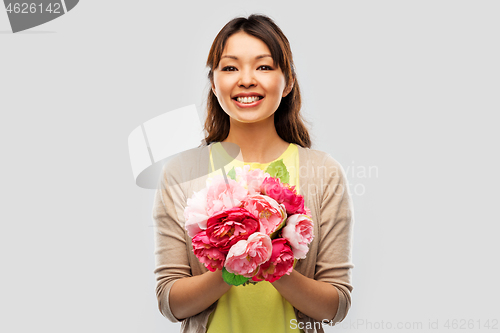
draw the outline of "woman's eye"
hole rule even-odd
[[[274,69],[270,66],[264,65],[262,66],[261,66],[257,69],[266,70],[270,70]]]
[[[234,71],[237,69],[233,66],[226,66],[222,68],[222,71]]]

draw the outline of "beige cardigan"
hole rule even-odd
[[[325,152],[297,146],[299,151],[299,178],[300,192],[305,198],[305,204],[311,211],[314,224],[314,237],[306,258],[297,262],[295,270],[310,278],[330,283],[337,289],[339,296],[338,310],[330,325],[342,321],[346,316],[351,305],[351,293],[354,288],[351,284],[352,260],[352,235],[354,219],[351,199],[344,171],[340,164]],[[182,278],[202,274],[207,271],[193,253],[191,241],[184,228],[184,209],[187,199],[207,185],[205,181],[209,170],[209,150],[211,145],[190,149],[177,155],[168,161],[163,168],[160,184],[155,196],[153,215],[155,223],[155,255],[156,267],[154,271],[157,282],[156,292],[160,313],[173,322],[180,321],[172,314],[169,304],[169,292],[175,281]],[[205,333],[208,317],[216,306],[217,302],[198,314],[182,321],[181,333]],[[295,309],[297,320],[306,333],[323,332],[322,324]]]

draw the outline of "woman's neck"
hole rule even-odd
[[[229,136],[221,142],[230,142],[239,146],[241,150],[240,154],[235,158],[245,162],[267,163],[276,159],[289,147],[289,143],[283,140],[277,133],[274,124],[273,115],[269,120],[257,123],[242,123],[231,120]]]

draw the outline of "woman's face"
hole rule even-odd
[[[262,121],[272,116],[280,104],[282,97],[286,96],[291,89],[287,89],[284,74],[279,67],[274,66],[270,51],[266,44],[261,40],[244,32],[239,32],[230,36],[226,42],[218,67],[214,69],[212,88],[223,110],[234,120],[245,123],[252,123]]]

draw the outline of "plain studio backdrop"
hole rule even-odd
[[[212,41],[223,25],[236,16],[263,13],[274,19],[290,40],[304,102],[302,111],[309,122],[315,149],[326,151],[342,164],[350,181],[355,210],[352,307],[342,326],[327,327],[326,331],[385,331],[389,329],[411,332],[460,331],[487,331],[500,328],[499,315],[498,222],[499,181],[498,126],[500,75],[500,5],[499,1],[204,1],[177,3],[166,1],[82,1],[68,14],[41,26],[12,35],[6,12],[0,7],[1,213],[0,332],[178,332],[180,327],[161,316],[156,304],[152,208],[154,191],[135,186],[128,154],[127,137],[134,128],[159,114],[195,103],[202,120],[208,84],[205,63]]]

